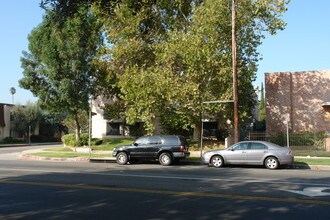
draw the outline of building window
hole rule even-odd
[[[107,135],[120,135],[120,123],[108,123]]]

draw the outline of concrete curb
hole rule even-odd
[[[36,156],[28,154],[22,154],[18,157],[25,159],[37,160],[54,161],[58,161],[62,162],[66,161],[71,162],[89,162],[89,158],[82,157],[68,158],[60,158],[50,157],[46,157]]]
[[[50,145],[58,145],[63,143],[59,142],[47,142],[45,143],[34,143],[28,144],[30,143],[14,144],[0,144],[0,148],[7,147],[18,147],[31,146],[35,146]]]
[[[320,170],[325,171],[330,171],[330,166],[322,165],[308,165],[310,166],[305,166],[312,170],[319,170],[322,171]]]

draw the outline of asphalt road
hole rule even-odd
[[[0,148],[0,219],[172,219],[298,219],[330,219],[330,172],[295,169],[268,170],[261,167],[228,167],[216,169],[205,166],[185,163],[168,167],[164,167],[156,163],[141,164],[120,166],[114,163],[62,162],[24,160],[18,157],[21,148]]]

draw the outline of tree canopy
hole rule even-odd
[[[199,127],[203,114],[224,119],[223,123],[232,118],[233,112],[233,104],[209,105],[203,105],[204,101],[229,100],[233,97],[232,81],[231,30],[231,8],[228,1],[220,0],[188,1],[191,8],[189,12],[182,15],[183,24],[171,23],[172,19],[162,20],[166,10],[160,7],[161,1],[153,2],[136,12],[123,3],[113,10],[111,21],[106,25],[108,38],[111,43],[108,53],[112,56],[108,64],[114,66],[118,77],[118,85],[121,91],[120,98],[125,102],[126,116],[129,122],[139,119],[145,122],[148,130],[152,132],[152,119],[160,115],[173,116],[171,122],[186,128],[190,126]],[[243,0],[237,2],[237,24],[238,58],[239,108],[241,121],[247,120],[251,114],[251,110],[255,104],[252,82],[256,78],[257,63],[261,57],[257,50],[266,32],[273,34],[285,27],[285,23],[279,18],[286,10],[286,1],[259,1]],[[152,15],[154,25],[149,28],[146,37],[141,33],[141,27],[145,27],[143,22]],[[175,5],[171,1],[171,5],[174,9]]]
[[[19,81],[20,86],[31,91],[41,102],[42,106],[51,111],[56,112],[64,112],[76,119],[77,138],[79,138],[80,127],[78,117],[81,112],[87,113],[89,100],[94,91],[95,85],[93,81],[97,68],[94,61],[98,50],[101,46],[103,42],[102,34],[100,30],[101,24],[96,17],[88,7],[79,7],[72,16],[60,23],[55,19],[57,14],[52,10],[47,10],[42,22],[39,26],[32,30],[28,38],[29,42],[29,52],[24,51],[21,60],[22,66],[24,70],[23,75],[25,76]]]
[[[85,58],[86,64],[80,59],[73,59],[71,53],[53,53],[60,48],[62,52],[64,42],[77,40],[84,29],[74,30],[75,35],[62,35],[68,27],[75,26],[67,21],[75,21],[76,13],[83,9],[88,11],[87,15],[95,15],[103,25],[98,31],[106,37],[107,43],[104,47],[98,47],[99,56],[96,65],[103,70],[95,75],[98,88],[107,86],[111,89],[99,89],[101,96],[115,96],[117,101],[115,105],[108,108],[112,115],[123,117],[131,124],[137,121],[143,121],[149,134],[153,133],[155,118],[165,116],[164,123],[171,123],[184,128],[193,127],[198,128],[204,115],[226,120],[233,118],[233,107],[230,103],[218,105],[203,105],[205,101],[227,100],[233,98],[232,64],[231,11],[230,0],[145,0],[141,1],[129,0],[116,0],[112,1],[98,0],[83,1],[79,0],[45,0],[40,3],[47,10],[52,9],[49,18],[36,30],[30,36],[32,43],[30,50],[33,56],[25,60],[25,74],[32,76],[22,81],[22,85],[37,93],[46,101],[50,103],[59,104],[51,101],[53,96],[60,97],[58,92],[66,94],[66,98],[60,99],[68,104],[73,104],[69,97],[74,97],[75,93],[86,95],[92,89],[88,81],[89,64],[94,63]],[[257,50],[266,33],[275,34],[286,26],[281,17],[287,9],[288,0],[236,0],[237,57],[239,104],[240,118],[241,122],[248,119],[255,104],[252,83],[256,77],[257,66],[261,56]],[[59,85],[70,85],[73,79],[79,79],[80,84],[75,87],[83,90],[69,93]],[[43,42],[47,47],[37,45],[38,39],[47,39],[53,32],[57,36],[51,41]],[[87,57],[93,57],[96,53],[95,43],[90,46],[84,45],[84,50],[91,50]],[[56,18],[63,31],[40,31],[44,29],[58,30],[51,22]],[[64,48],[77,54],[85,54],[73,45]],[[52,74],[45,80],[32,72]],[[54,78],[60,77],[61,83],[49,84]],[[73,112],[84,106],[78,104]],[[68,67],[73,75],[64,72]],[[53,60],[62,60],[61,66]],[[82,20],[86,19],[86,14],[82,17],[76,16]],[[76,97],[82,103],[87,104]],[[91,8],[93,13],[87,9]],[[86,85],[83,89],[82,84]]]
[[[39,105],[31,102],[27,102],[24,106],[19,104],[15,105],[11,110],[11,114],[14,119],[13,122],[17,123],[14,128],[17,133],[25,138],[27,138],[29,133],[29,130],[33,132],[37,127],[42,118],[42,112]]]

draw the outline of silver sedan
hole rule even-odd
[[[235,144],[223,150],[217,150],[205,152],[202,157],[202,163],[207,164],[214,167],[221,167],[226,164],[254,165],[263,165],[269,169],[275,169],[282,165],[290,165],[294,162],[294,157],[290,148],[286,147],[282,147],[272,143],[264,141],[243,141]]]

